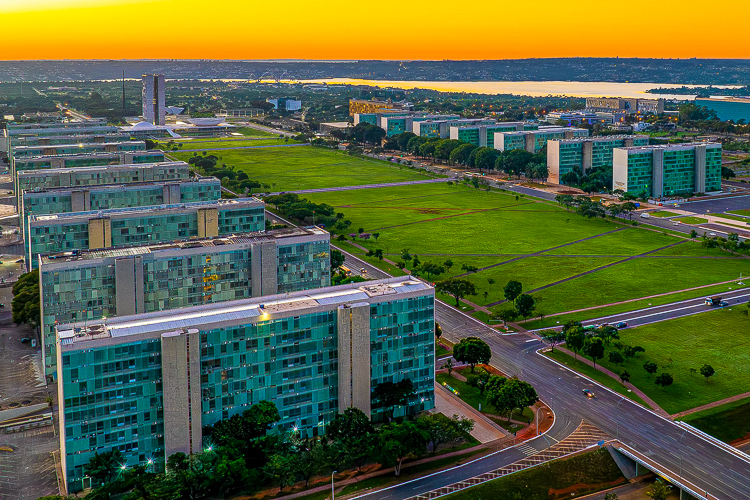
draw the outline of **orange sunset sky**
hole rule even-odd
[[[141,58],[220,59],[492,59],[539,57],[600,56],[678,58],[750,58],[748,35],[750,0],[629,0],[520,0],[384,0],[364,3],[350,0],[289,0],[284,2],[265,0],[0,0],[0,18],[4,33],[0,59],[137,59]]]

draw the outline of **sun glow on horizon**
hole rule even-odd
[[[746,20],[750,15],[750,3],[746,0],[716,0],[707,11],[704,2],[693,0],[633,0],[627,4],[603,0],[579,0],[574,3],[557,0],[530,0],[526,2],[471,0],[458,5],[444,0],[380,1],[378,11],[343,0],[330,0],[324,4],[300,0],[291,0],[282,4],[267,1],[225,0],[213,4],[200,0],[0,0],[6,46],[0,59],[366,59],[412,60],[417,59],[504,59],[556,57],[750,58],[750,47],[746,39]]]

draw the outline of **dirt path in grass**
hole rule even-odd
[[[622,231],[629,228],[625,227],[621,227],[614,230],[602,233],[563,244],[536,252],[523,255],[494,264],[480,268],[479,268],[477,272],[487,270],[496,267],[514,262],[523,259],[536,256],[565,247],[575,244],[587,241],[606,235]],[[462,277],[474,274],[469,272],[457,275],[455,277]]]
[[[681,241],[640,254],[623,259],[601,266],[595,268],[554,282],[525,292],[525,293],[530,294],[536,292],[576,279],[599,271],[608,268],[630,261],[634,259],[638,258],[685,243],[685,241]],[[503,304],[507,300],[503,300],[488,304],[487,307],[490,307]]]
[[[722,405],[740,400],[746,398],[750,398],[750,392],[746,392],[741,394],[740,394],[717,401],[703,405],[671,415],[672,419],[677,419],[695,413],[705,410],[717,407]]]
[[[670,414],[663,409],[650,398],[645,393],[629,382],[621,382],[618,375],[611,371],[598,365],[594,365],[592,361],[584,357],[577,358],[572,351],[558,346],[557,349],[562,352],[595,369],[617,381],[637,395],[644,401],[657,413],[666,418],[671,419]]]

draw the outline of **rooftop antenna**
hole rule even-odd
[[[123,68],[122,75],[122,108],[123,116],[125,113],[125,73]]]

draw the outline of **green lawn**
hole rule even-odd
[[[398,262],[404,249],[412,255],[418,255],[421,262],[443,263],[449,259],[454,265],[441,274],[424,277],[436,282],[463,273],[460,267],[464,264],[486,269],[465,276],[477,287],[477,294],[465,299],[480,305],[488,305],[503,300],[503,286],[512,279],[521,281],[525,291],[545,287],[533,294],[540,300],[539,308],[545,315],[600,305],[730,280],[747,273],[747,260],[717,249],[703,250],[698,242],[636,227],[622,225],[607,219],[587,220],[552,203],[497,191],[487,192],[463,185],[445,184],[405,186],[340,192],[315,193],[307,195],[312,201],[333,205],[352,221],[352,233],[358,228],[370,233],[379,233],[379,238],[355,242],[368,249],[382,249],[387,259]],[[496,312],[508,305],[489,306]]]
[[[233,148],[259,146],[279,146],[287,144],[299,144],[291,139],[285,142],[283,139],[275,138],[258,138],[254,139],[224,139],[202,140],[176,141],[177,144],[183,144],[176,152],[183,150],[189,150],[210,151],[214,148]],[[165,148],[167,143],[161,143]]]
[[[571,457],[556,460],[474,486],[447,496],[449,500],[506,499],[543,500],[563,497],[554,494],[556,490],[565,490],[565,498],[572,498],[606,489],[617,484],[622,484],[627,482],[607,450],[602,449]]]
[[[219,162],[246,172],[251,179],[258,179],[273,186],[273,191],[284,191],[407,181],[428,179],[431,177],[406,167],[398,167],[384,161],[353,157],[341,152],[309,146],[267,148],[208,152],[219,157]],[[169,154],[186,162],[193,153],[174,152]]]
[[[618,366],[608,362],[608,354],[613,348],[609,347],[603,358],[597,362],[616,373],[625,368],[631,375],[630,381],[645,393],[666,411],[672,414],[746,392],[750,386],[750,364],[747,357],[750,341],[746,334],[750,329],[750,317],[744,315],[742,311],[747,309],[746,304],[735,305],[731,307],[621,331],[621,339],[625,344],[642,346],[646,351]],[[655,375],[649,375],[642,367],[647,360],[658,364],[657,374],[668,372],[674,377],[674,383],[664,389],[655,384]],[[716,374],[706,381],[699,373],[691,374],[690,367],[698,370],[705,364],[709,364],[716,370]]]
[[[672,212],[663,210],[659,210],[659,211],[650,212],[649,215],[653,217],[663,218],[670,217],[674,217],[679,215],[679,214]]]
[[[750,436],[750,399],[744,399],[730,403],[714,408],[695,413],[679,419],[725,442],[730,442]]]
[[[279,135],[274,133],[263,130],[256,129],[251,127],[239,127],[234,130],[242,135],[252,137],[254,136],[261,137],[276,137]]]
[[[681,223],[694,225],[707,223],[708,221],[707,219],[698,217],[690,216],[686,216],[688,217],[682,217],[674,219],[676,221],[683,222]]]
[[[750,217],[750,209],[741,209],[739,210],[729,211],[728,213],[742,216],[746,216]]]
[[[438,373],[436,377],[437,382],[441,384],[445,383],[458,391],[461,399],[478,411],[481,403],[481,412],[490,415],[495,415],[507,420],[507,414],[501,414],[497,412],[493,406],[488,403],[484,395],[480,393],[478,388],[472,387],[465,383],[446,373]],[[511,418],[516,420],[527,421],[534,417],[534,412],[530,408],[525,408],[523,412],[514,411]],[[465,376],[470,373],[469,369],[460,370]]]
[[[744,223],[750,224],[750,215],[745,217],[738,215],[733,215],[730,213],[714,213],[716,214],[711,214],[711,215],[737,221]]]

